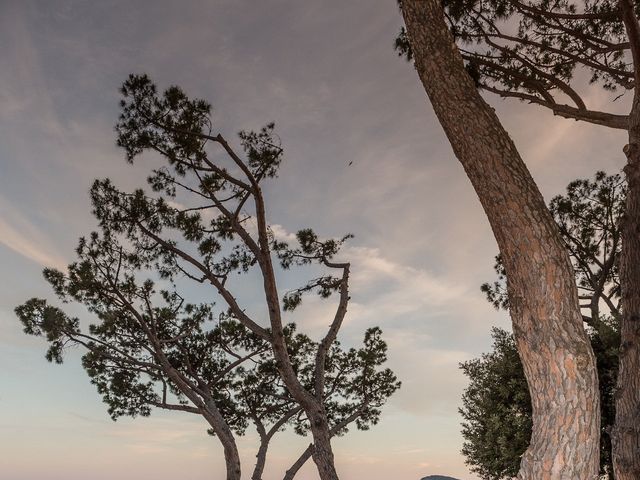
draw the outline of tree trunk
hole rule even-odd
[[[232,446],[227,443],[228,442],[223,442],[224,453],[226,469],[226,480],[241,480],[241,465],[240,460],[236,446],[234,441]]]
[[[625,169],[629,187],[626,202],[626,208],[623,231],[622,251],[620,261],[620,281],[622,293],[621,304],[621,343],[619,359],[619,369],[616,393],[616,415],[612,438],[614,472],[617,480],[640,480],[640,144],[629,144],[628,151],[635,150],[629,157],[629,162]]]
[[[264,201],[261,192],[258,188],[255,195],[256,203],[256,215],[260,239],[261,254],[257,255],[263,277],[263,286],[269,314],[270,324],[272,332],[271,341],[272,350],[278,371],[289,392],[304,411],[310,422],[313,439],[316,446],[313,456],[321,480],[339,480],[334,463],[334,458],[330,441],[331,437],[327,416],[323,405],[321,392],[316,397],[306,390],[301,383],[293,367],[288,353],[284,335],[276,279],[269,251],[269,245],[266,227],[266,216],[264,206]]]
[[[226,480],[241,480],[241,463],[237,447],[233,433],[225,421],[222,415],[215,404],[212,399],[206,399],[203,411],[203,415],[210,425],[213,431],[221,443],[223,447],[226,469]]]
[[[261,435],[260,444],[256,458],[257,458],[255,467],[251,477],[252,480],[261,480],[264,470],[266,462],[266,456],[270,440]]]
[[[241,464],[239,454],[233,433],[213,399],[210,395],[202,395],[202,392],[197,392],[190,386],[181,373],[171,366],[167,358],[160,348],[156,348],[156,352],[164,369],[169,377],[186,397],[201,411],[202,415],[207,421],[223,446],[226,469],[226,480],[241,480]]]
[[[637,86],[629,119],[629,143],[625,148],[627,164],[624,170],[628,184],[625,213],[622,228],[622,249],[620,258],[621,314],[621,342],[616,394],[616,414],[612,437],[613,466],[616,480],[640,480],[640,94]]]
[[[523,457],[518,478],[525,480],[590,480],[598,478],[600,422],[599,394],[595,358],[583,326],[572,267],[556,226],[535,183],[511,140],[492,109],[483,100],[465,69],[460,54],[446,25],[440,0],[402,0],[402,10],[415,60],[415,65],[436,114],[477,193],[489,220],[505,264],[514,333],[530,390],[533,410],[533,431],[530,445]]]
[[[303,465],[313,454],[314,445],[310,444],[307,448],[290,468],[286,472],[282,480],[292,480]],[[328,431],[331,437],[335,435],[348,425],[359,417],[368,405],[367,401],[356,410],[336,424]]]
[[[339,480],[335,468],[334,457],[331,446],[331,435],[325,411],[323,406],[320,404],[311,411],[307,411],[314,443],[314,447],[312,453],[312,457],[317,466],[318,471],[321,479]]]
[[[303,388],[294,372],[289,359],[282,331],[274,329],[275,333],[272,343],[272,348],[279,372],[289,392],[304,411],[309,420],[315,448],[312,456],[315,463],[321,480],[339,480],[335,466],[331,443],[331,435],[327,417],[322,401],[316,398]]]

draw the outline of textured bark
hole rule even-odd
[[[402,10],[415,59],[415,65],[435,112],[478,195],[495,235],[506,269],[514,332],[531,394],[533,413],[533,431],[530,445],[523,458],[518,478],[525,480],[590,480],[598,478],[600,421],[599,394],[594,355],[583,327],[572,266],[555,224],[535,183],[511,140],[493,111],[480,96],[465,69],[459,52],[445,23],[440,0],[402,0]]]
[[[616,395],[616,417],[612,437],[613,461],[616,480],[640,480],[640,143],[637,139],[626,148],[629,162],[625,168],[626,175],[629,187],[626,202],[626,209],[623,227],[623,238],[620,262],[620,280],[622,293],[621,304],[621,343]]]
[[[629,118],[629,142],[624,150],[627,157],[627,164],[624,170],[628,184],[625,213],[622,229],[622,249],[620,259],[621,310],[621,343],[616,395],[616,416],[612,436],[612,449],[615,480],[640,480],[640,94],[636,86]],[[640,28],[633,9],[633,3],[627,0],[622,0],[620,4],[627,33],[631,46],[635,70],[635,80],[637,86],[640,79]]]

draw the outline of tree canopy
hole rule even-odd
[[[557,115],[620,129],[628,129],[628,115],[590,109],[581,90],[582,79],[580,72],[588,72],[588,82],[599,85],[606,90],[622,95],[635,87],[633,65],[631,61],[630,48],[619,0],[583,0],[578,2],[541,0],[444,0],[446,22],[455,39],[469,73],[479,88],[501,96],[515,98],[551,109]],[[411,48],[404,28],[396,40],[396,47],[400,54],[412,57]]]
[[[337,478],[329,438],[346,432],[353,421],[358,429],[366,429],[378,422],[382,405],[401,385],[391,370],[382,367],[386,359],[386,346],[377,327],[365,331],[363,347],[342,349],[336,339],[347,310],[350,264],[334,260],[347,238],[322,240],[311,228],[298,231],[294,247],[268,226],[262,183],[276,176],[284,153],[272,123],[259,130],[239,133],[242,157],[221,134],[213,135],[209,103],[189,98],[179,87],[170,87],[161,94],[146,75],[131,75],[122,88],[121,115],[115,131],[130,163],[147,151],[165,162],[150,172],[147,181],[152,191],[121,192],[109,179],[96,180],[90,191],[93,211],[101,229],[78,241],[77,260],[64,272],[48,269],[43,274],[61,301],[83,304],[97,321],[88,326],[41,299],[32,299],[15,309],[27,334],[43,336],[48,342],[47,360],[61,362],[66,349],[75,345],[84,348],[83,365],[108,407],[111,417],[149,415],[153,407],[202,415],[224,448],[228,479],[240,479],[240,463],[236,440],[252,422],[261,438],[253,480],[261,478],[270,439],[285,426],[291,424],[299,434],[311,433],[314,441],[290,470],[293,475],[306,459],[313,456],[323,480]],[[295,310],[308,292],[327,298],[336,293],[339,301],[329,329],[319,342],[313,340],[282,320],[282,312]],[[313,271],[320,274],[281,296],[276,286],[276,261],[282,270],[315,264]],[[237,292],[252,282],[262,286],[263,304],[258,309],[242,306]]]

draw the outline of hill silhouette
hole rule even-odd
[[[440,475],[431,475],[429,476],[424,477],[420,480],[459,480],[457,479],[452,477]]]

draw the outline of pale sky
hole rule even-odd
[[[45,362],[43,340],[24,336],[12,308],[33,296],[53,298],[40,273],[44,265],[62,267],[73,260],[77,238],[95,228],[87,192],[93,179],[108,177],[127,190],[143,184],[145,167],[126,165],[112,130],[118,115],[118,87],[129,73],[147,73],[163,88],[175,84],[213,104],[215,124],[227,136],[274,120],[286,151],[279,178],[267,186],[270,221],[290,233],[309,225],[325,236],[356,234],[342,256],[353,263],[352,302],[340,339],[348,345],[358,342],[365,328],[379,324],[389,345],[389,364],[404,384],[384,409],[381,423],[367,432],[355,431],[333,442],[341,479],[414,480],[433,473],[473,480],[461,455],[460,419],[457,411],[466,381],[457,364],[488,350],[490,326],[508,327],[508,318],[485,302],[478,285],[492,278],[492,264],[497,248],[483,212],[430,107],[413,67],[397,57],[391,45],[402,22],[394,0],[253,1],[237,0],[182,1],[0,1],[0,247],[0,366],[0,480],[123,480],[216,479],[223,475],[222,453],[217,440],[207,436],[205,421],[173,412],[157,412],[147,419],[122,419],[114,423],[80,365],[78,352],[72,352],[61,367]],[[602,169],[612,173],[622,168],[624,134],[555,117],[538,108],[488,97],[518,146],[547,200],[563,190],[567,182]],[[274,440],[264,480],[278,480],[309,441],[286,432]],[[295,317],[300,328],[312,335],[322,331],[322,317],[332,305],[310,300]],[[257,441],[252,432],[239,441],[245,476],[252,470]],[[609,99],[594,90],[585,95],[595,108]],[[311,461],[297,478],[307,480],[318,478]]]

